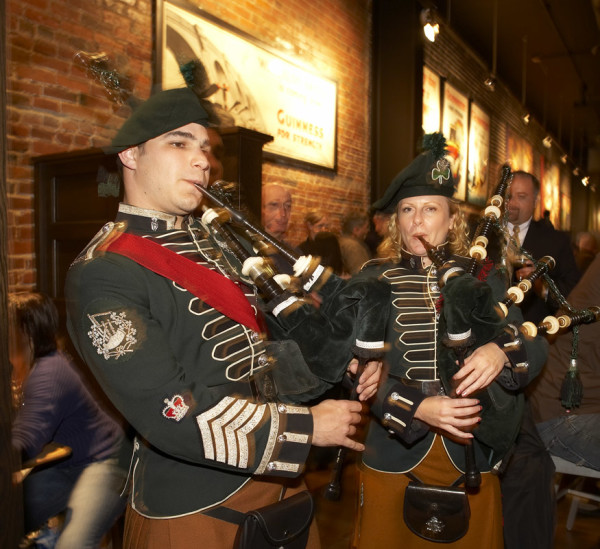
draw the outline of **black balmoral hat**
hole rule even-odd
[[[209,115],[194,92],[188,88],[176,88],[158,92],[137,107],[125,122],[112,141],[111,145],[103,149],[106,154],[118,153],[130,147],[138,145],[165,133],[190,123],[197,123],[205,127],[209,126]]]
[[[393,213],[399,201],[405,198],[428,195],[439,195],[449,197],[453,196],[455,189],[450,163],[447,158],[446,141],[442,133],[434,133],[423,136],[423,152],[418,156],[394,178],[381,199],[372,204],[372,209],[382,211],[386,213]]]

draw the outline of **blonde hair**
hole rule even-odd
[[[307,212],[304,218],[304,221],[312,226],[313,225],[314,225],[321,220],[326,216],[325,212],[317,210]]]
[[[447,237],[449,247],[451,254],[467,256],[470,242],[467,221],[458,201],[451,198],[447,198],[450,214],[455,216],[453,226],[448,232]],[[401,255],[402,246],[402,242],[398,224],[397,211],[395,211],[390,218],[388,230],[388,235],[379,246],[376,253],[380,257],[399,259]]]

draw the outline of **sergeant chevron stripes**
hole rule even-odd
[[[224,397],[216,406],[197,416],[197,421],[201,434],[206,459],[213,460],[242,468],[248,467],[248,438],[251,432],[258,426],[265,414],[266,405],[256,405],[244,399],[236,399],[232,397]]]

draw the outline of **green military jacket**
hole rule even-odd
[[[298,476],[301,472],[311,444],[312,417],[308,408],[298,404],[306,395],[295,386],[296,396],[285,403],[261,398],[251,380],[274,365],[270,345],[259,332],[233,320],[175,282],[120,254],[101,250],[115,229],[115,224],[108,224],[79,256],[68,272],[66,287],[69,333],[80,355],[89,366],[105,392],[136,432],[129,482],[132,507],[146,517],[176,517],[202,510],[222,502],[244,485],[254,475]],[[148,238],[205,267],[230,278],[233,269],[220,249],[198,222],[190,218],[183,229],[173,229],[174,218],[161,213],[129,207],[122,204],[116,222],[120,230]],[[308,397],[313,397],[331,385],[320,385],[311,377]],[[257,309],[254,291],[233,277],[253,305]]]
[[[483,407],[481,424],[474,431],[476,460],[480,471],[488,471],[500,462],[510,449],[518,432],[523,409],[524,398],[521,391],[541,370],[547,354],[547,343],[544,338],[526,339],[516,331],[523,321],[517,306],[510,307],[508,318],[503,320],[497,315],[494,305],[505,297],[506,288],[502,278],[490,264],[475,277],[467,274],[454,278],[440,290],[439,274],[434,266],[422,267],[421,258],[405,253],[399,262],[374,260],[365,266],[358,277],[377,277],[391,285],[391,308],[386,336],[388,348],[385,360],[389,375],[379,390],[377,398],[371,410],[376,419],[370,422],[363,459],[364,464],[376,470],[388,472],[407,472],[416,466],[428,453],[437,434],[413,416],[419,405],[426,396],[451,393],[451,377],[457,371],[455,351],[449,346],[448,332],[465,333],[472,328],[469,351],[490,341],[496,342],[506,353],[510,361],[492,385],[472,396],[479,399]],[[465,471],[464,447],[443,436],[442,441],[451,460],[459,471]],[[450,258],[457,265],[467,266],[468,259],[455,256]],[[448,256],[447,250],[441,249],[442,254]]]

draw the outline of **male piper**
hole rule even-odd
[[[107,395],[136,431],[129,481],[131,495],[125,521],[124,548],[150,548],[233,547],[236,525],[208,515],[218,507],[243,513],[277,501],[286,485],[286,497],[303,488],[298,480],[311,444],[318,446],[343,446],[359,451],[365,447],[351,439],[360,420],[361,402],[326,400],[310,408],[302,405],[302,385],[298,384],[297,402],[263,399],[252,380],[269,366],[275,376],[279,366],[270,358],[260,322],[254,289],[235,276],[225,250],[219,248],[217,240],[191,213],[200,206],[209,176],[208,114],[192,91],[186,88],[158,92],[136,109],[117,134],[107,152],[117,153],[123,169],[124,197],[115,222],[107,224],[79,256],[69,270],[66,286],[69,332],[80,355],[89,366]],[[361,376],[358,391],[361,401],[375,394],[378,378],[378,366],[371,364]],[[318,536],[313,524],[308,547],[319,547]],[[182,262],[187,266],[181,273],[171,267]]]

